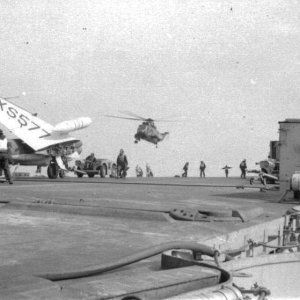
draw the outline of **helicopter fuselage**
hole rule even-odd
[[[134,137],[136,138],[135,143],[136,143],[142,139],[149,142],[154,144],[157,145],[157,143],[163,140],[168,133],[169,132],[161,133],[158,131],[153,123],[151,124],[147,122],[144,122],[138,127],[137,132]]]
[[[155,144],[157,147],[157,143],[164,140],[165,137],[169,134],[168,132],[160,133],[157,129],[154,123],[155,121],[154,119],[150,118],[145,118],[143,117],[128,111],[123,111],[123,113],[130,117],[126,117],[111,115],[105,115],[108,117],[122,119],[138,121],[141,120],[144,122],[138,126],[137,133],[134,135],[135,139],[135,143],[137,143],[142,139],[149,142]]]

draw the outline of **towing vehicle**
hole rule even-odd
[[[86,159],[82,160],[76,160],[75,164],[76,164],[77,168],[76,173],[79,178],[83,177],[85,173],[87,176],[91,178],[95,176],[96,175],[100,175],[101,178],[105,178],[107,176],[112,177],[116,177],[117,173],[117,167],[116,163],[108,159],[97,159],[93,162],[89,160]]]
[[[260,170],[247,170],[247,173],[255,173],[259,174],[259,176],[258,180],[259,180],[264,184],[274,184],[278,182],[279,178],[279,171],[280,167],[279,156],[279,142],[277,141],[271,141],[270,144],[270,149],[269,153],[268,158],[260,161],[255,164],[260,166]],[[254,180],[253,176],[250,179],[250,183],[252,184]]]

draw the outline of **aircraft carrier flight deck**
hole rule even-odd
[[[201,243],[223,252],[243,247],[249,238],[262,241],[282,230],[282,215],[296,204],[290,203],[278,203],[282,195],[278,190],[264,190],[261,185],[249,185],[249,181],[238,178],[138,178],[116,179],[86,178],[69,178],[55,180],[30,178],[16,180],[13,186],[4,183],[0,184],[1,194],[0,220],[1,224],[0,257],[1,294],[6,299],[122,299],[127,295],[157,290],[154,295],[145,298],[162,298],[176,294],[173,287],[187,286],[186,280],[199,282],[203,279],[198,272],[191,268],[188,272],[172,270],[160,271],[160,256],[158,255],[122,267],[118,271],[79,277],[48,280],[47,274],[67,274],[76,270],[82,270],[108,264],[148,248],[174,241]]]

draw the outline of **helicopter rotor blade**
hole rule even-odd
[[[185,122],[190,120],[184,117],[172,117],[168,116],[170,117],[158,118],[153,120],[153,121],[158,122]]]
[[[103,116],[113,118],[124,119],[131,120],[140,121],[140,119],[138,118],[133,118],[125,117],[110,115],[105,115]]]
[[[9,97],[3,97],[3,99],[8,100],[13,99],[20,98],[20,96],[11,96]]]
[[[153,118],[145,118],[129,111],[119,111],[119,112],[127,115],[131,117],[126,117],[111,115],[106,115],[104,116],[108,117],[131,120],[142,121],[151,122],[149,121],[156,122],[167,122],[171,123],[176,122],[189,121],[186,119],[179,118],[177,117],[176,119],[172,119],[172,117],[152,119]]]
[[[132,117],[137,118],[140,120],[144,120],[144,121],[148,119],[146,118],[145,118],[136,114],[133,113],[129,111],[120,111],[120,113],[122,113]]]
[[[158,122],[162,122],[169,123],[180,122],[184,120],[173,120],[159,119],[154,119],[153,121]]]

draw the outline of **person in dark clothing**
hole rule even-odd
[[[189,162],[186,162],[183,168],[184,172],[182,175],[182,177],[187,177],[188,174]]]
[[[226,165],[224,165],[226,166],[221,169],[224,169],[226,178],[228,178],[229,170],[230,169],[232,168],[230,167]]]
[[[117,170],[118,178],[125,178],[127,175],[127,170],[129,169],[128,165],[128,161],[123,149],[120,149],[119,156],[118,154],[117,161]]]
[[[240,164],[241,174],[241,178],[244,178],[245,180],[246,176],[246,171],[247,167],[246,160],[245,158]]]
[[[9,184],[13,184],[13,183],[9,167],[9,158],[8,147],[8,143],[7,139],[3,133],[3,132],[0,128],[0,168],[4,170],[5,175],[6,179],[9,183]]]
[[[203,160],[202,162],[201,160],[200,165],[200,175],[201,179],[203,176],[205,179],[205,173],[206,165]]]
[[[90,155],[86,157],[86,160],[90,162],[95,162],[96,160],[94,153],[91,153]]]
[[[93,169],[93,165],[96,161],[96,159],[94,153],[91,153],[90,155],[86,157],[85,161],[86,165],[86,168],[91,170]]]

